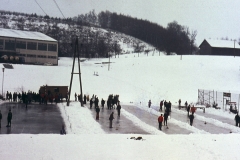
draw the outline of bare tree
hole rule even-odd
[[[189,38],[190,38],[190,45],[191,49],[190,47],[191,53],[192,54],[194,44],[196,39],[197,33],[197,31],[196,30],[192,30]]]

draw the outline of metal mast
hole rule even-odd
[[[72,69],[71,76],[69,91],[68,96],[67,106],[69,106],[70,100],[71,90],[72,86],[73,74],[77,74],[79,75],[80,91],[81,95],[80,99],[81,97],[80,103],[81,101],[81,106],[83,106],[82,98],[83,94],[82,89],[81,74],[80,67],[80,59],[79,52],[78,41],[78,37],[76,37],[75,45],[74,54]],[[74,73],[74,69],[75,65],[76,54],[77,54],[78,62],[78,68],[79,72],[78,73]],[[82,43],[81,46],[82,48]]]

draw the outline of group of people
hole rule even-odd
[[[170,101],[168,102],[165,100],[160,101],[160,106],[159,111],[163,111],[163,106],[164,108],[164,115],[162,114],[158,117],[159,129],[162,130],[162,124],[164,121],[164,126],[166,125],[167,127],[167,121],[171,111],[171,103]],[[190,121],[190,125],[192,126],[194,118],[194,114],[196,110],[196,109],[193,104],[192,107],[186,100],[185,104],[186,110],[187,108],[188,115],[187,115]],[[181,105],[181,99],[179,99],[178,104],[180,108]],[[150,99],[148,103],[149,107],[151,106],[149,105],[151,102]],[[191,112],[191,115],[189,115],[189,112]],[[239,119],[239,124],[240,122],[240,117]]]
[[[192,106],[189,104],[188,103],[186,100],[185,105],[187,111],[187,115],[190,121],[190,125],[192,126],[194,118],[194,114],[196,110],[196,109],[193,104]],[[191,112],[191,113],[189,116],[189,112]]]
[[[74,98],[75,96],[75,101],[78,101],[84,104],[86,104],[87,101],[89,101],[89,95],[86,95],[84,94],[83,98],[81,94],[77,94],[75,91]]]
[[[119,99],[119,95],[115,95],[111,94],[108,97],[107,103],[107,107],[110,111],[110,109],[115,109],[115,107],[118,113],[119,118],[120,117],[120,113],[121,107]],[[99,120],[99,113],[100,111],[99,100],[97,96],[93,94],[93,95],[90,100],[90,109],[92,109],[93,105],[94,105],[96,112],[96,120]],[[112,128],[112,122],[114,118],[114,113],[113,111],[110,115],[109,119],[110,121],[110,126],[108,127]],[[102,97],[101,104],[102,109],[103,109],[105,104],[105,101]]]
[[[39,93],[33,92],[31,91],[19,93],[15,92],[12,95],[12,93],[7,91],[6,96],[6,100],[9,100],[9,102],[21,102],[26,104],[26,106],[27,108],[27,104],[31,103],[32,102],[39,102],[39,104],[43,104],[47,105],[48,101],[50,103],[56,102],[55,103],[63,102],[63,95],[60,93],[53,93],[49,92],[45,93],[41,93],[39,90]],[[67,92],[65,97],[67,102],[67,96],[68,98]]]

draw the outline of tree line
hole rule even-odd
[[[107,11],[98,13],[98,17],[99,25],[103,28],[107,28],[121,32],[137,38],[156,47],[158,50],[166,52],[169,56],[170,53],[175,53],[183,55],[184,54],[192,54],[197,48],[195,44],[195,40],[197,33],[196,29],[190,32],[188,26],[183,26],[174,21],[168,24],[166,28],[165,28],[158,24],[145,20],[134,18],[120,14],[114,13]]]

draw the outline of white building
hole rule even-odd
[[[42,33],[38,32],[25,31],[0,28],[0,56],[3,58],[7,61],[19,63],[34,64],[42,64],[47,63],[55,65],[58,65],[58,41]]]

